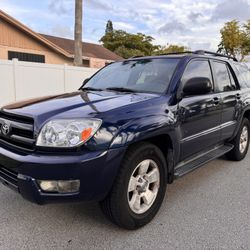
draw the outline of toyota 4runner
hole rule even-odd
[[[24,198],[39,204],[60,201],[82,201],[95,200],[100,202],[102,210],[115,224],[128,229],[136,229],[148,223],[155,215],[159,209],[163,200],[167,184],[212,160],[224,155],[231,160],[240,161],[246,156],[249,144],[250,124],[250,74],[248,68],[232,58],[206,51],[197,51],[188,53],[146,57],[137,57],[107,65],[84,83],[77,92],[18,102],[1,108],[0,113],[0,179],[2,183],[20,193]]]

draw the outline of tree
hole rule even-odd
[[[114,52],[118,55],[119,55],[124,58],[130,58],[136,56],[142,56],[143,54],[141,50],[136,49],[132,49],[126,48],[126,47],[122,45],[123,46],[118,47]]]
[[[161,46],[156,52],[155,50],[155,55],[159,55],[163,54],[174,53],[184,52],[188,50],[188,48],[184,46],[182,46],[170,44],[171,45],[165,46]]]
[[[250,35],[250,20],[248,20],[243,26],[245,30],[245,32],[249,37]]]
[[[75,27],[74,40],[75,38],[74,47],[74,65],[77,66],[81,66],[82,64],[82,0],[75,0]]]
[[[113,27],[112,21],[108,20],[106,27],[105,34],[100,40],[105,48],[106,48],[114,52],[124,58],[129,58],[129,57],[142,55],[143,56],[151,55],[159,46],[155,46],[152,42],[154,38],[141,33],[133,34],[127,32],[122,30],[115,30]]]
[[[145,56],[165,54],[167,53],[182,52],[186,51],[187,49],[186,47],[172,44],[172,45],[165,46],[153,45],[154,37],[146,35],[141,33],[133,34],[127,32],[122,30],[115,30],[113,27],[112,21],[109,20],[106,25],[105,34],[100,40],[104,47],[114,52],[124,58],[129,58],[135,56]]]
[[[100,42],[102,42],[104,47],[114,52],[124,58],[128,58],[129,57],[138,55],[147,56],[153,54],[154,51],[160,47],[152,44],[152,42],[154,38],[141,33],[134,34],[128,33],[122,30],[115,30],[111,29],[110,23],[108,23],[106,29],[105,35],[100,39]]]
[[[106,23],[106,28],[105,32],[106,36],[108,34],[112,34],[114,30],[113,28],[113,24],[111,20],[108,20],[107,25]]]
[[[247,30],[249,26],[250,29],[250,25],[245,27],[242,29],[239,22],[235,20],[229,22],[227,22],[224,27],[220,30],[221,36],[221,41],[218,47],[218,52],[226,54],[226,55],[240,58],[240,61],[243,61],[246,55],[248,55],[250,51],[248,47],[247,49],[247,43],[249,46],[249,35],[247,35]]]
[[[244,27],[244,38],[243,45],[246,51],[245,50],[246,54],[249,54],[250,52],[250,20],[249,20],[244,24],[243,29]]]

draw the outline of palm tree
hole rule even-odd
[[[75,38],[74,49],[75,54],[74,61],[74,65],[77,66],[81,66],[82,64],[82,0],[75,0],[75,27],[74,40]]]

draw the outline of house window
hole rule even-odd
[[[85,67],[90,67],[90,61],[86,59],[83,59],[82,62],[82,66]]]
[[[18,52],[12,51],[8,51],[8,59],[11,60],[15,58],[19,60],[20,61],[34,62],[41,63],[45,63],[45,56],[43,55],[27,53]]]

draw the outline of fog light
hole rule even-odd
[[[51,180],[52,181],[46,180],[39,180],[38,183],[42,191],[47,192],[67,193],[69,193],[78,192],[80,188],[80,180],[61,180],[57,181]]]

